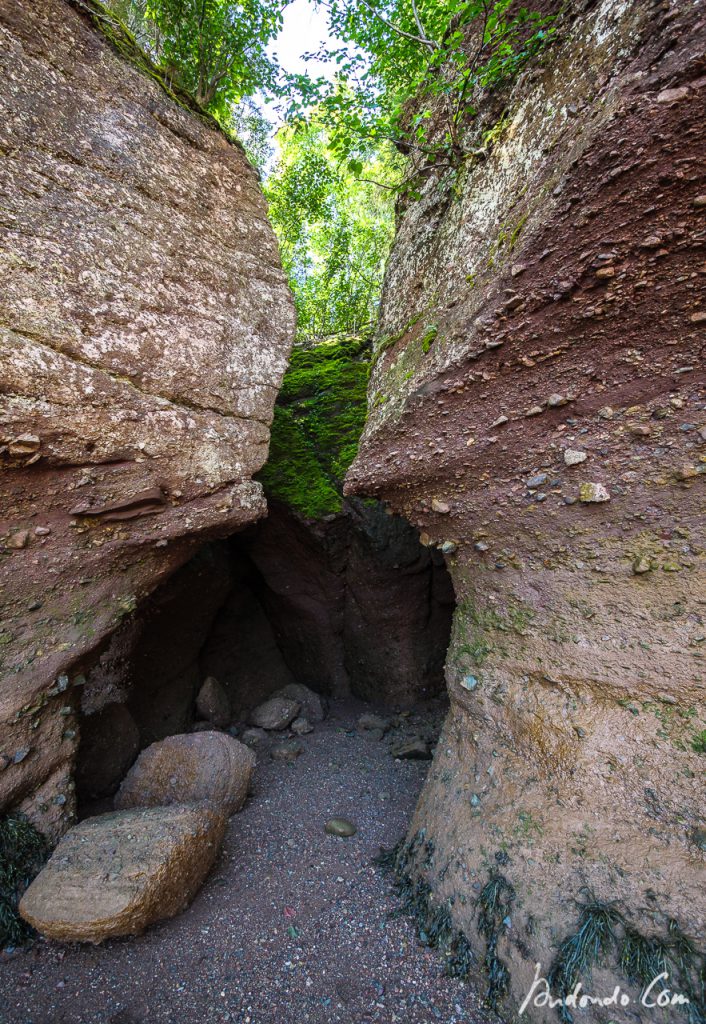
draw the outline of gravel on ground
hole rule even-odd
[[[411,920],[392,915],[399,906],[382,871],[371,862],[382,846],[391,847],[405,832],[430,762],[394,760],[388,743],[354,728],[364,704],[334,701],[328,718],[301,740],[306,751],[292,763],[271,760],[267,750],[260,748],[252,795],[244,809],[231,819],[221,859],[192,905],[180,916],[156,926],[138,938],[107,942],[99,947],[57,944],[41,940],[28,950],[0,954],[0,1024],[336,1024],[487,1024],[491,1018],[473,985],[445,977],[442,955],[419,944]],[[346,817],[358,827],[354,836],[342,839],[324,832],[331,817]]]

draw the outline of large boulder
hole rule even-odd
[[[20,915],[44,936],[58,941],[81,941],[98,943],[108,938],[139,934],[152,923],[171,917],[186,907],[201,886],[220,849],[226,826],[225,815],[205,806],[173,806],[127,810],[88,819],[71,829],[60,842],[49,861],[26,891],[20,903]]]
[[[276,696],[263,703],[253,710],[250,716],[250,724],[257,727],[268,730],[284,730],[298,716],[301,709],[300,702],[288,697]]]
[[[169,737],[153,744],[143,751],[125,778],[115,799],[115,806],[121,809],[202,802],[208,802],[228,816],[241,808],[247,796],[255,763],[255,756],[249,748],[228,734],[212,731]]]

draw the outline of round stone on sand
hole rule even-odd
[[[356,834],[357,830],[357,826],[347,819],[340,817],[333,817],[326,822],[325,829],[327,834],[339,837],[350,837]]]

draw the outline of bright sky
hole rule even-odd
[[[326,11],[322,6],[316,6],[312,0],[294,0],[285,10],[283,27],[279,35],[269,47],[270,52],[277,57],[283,68],[290,73],[308,73],[314,77],[323,76],[329,77],[335,72],[336,64],[318,61],[304,62],[301,55],[307,52],[317,52],[323,42],[335,45],[337,41],[329,35]]]

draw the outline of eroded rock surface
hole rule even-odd
[[[481,151],[456,183],[427,177],[421,200],[404,207],[387,277],[366,434],[348,478],[349,492],[384,498],[446,553],[459,602],[446,672],[452,707],[409,837],[417,837],[411,863],[441,901],[453,898],[453,913],[482,963],[487,951],[478,929],[479,898],[492,874],[501,875],[517,893],[494,924],[497,954],[510,971],[509,1008],[519,1006],[530,987],[537,961],[548,969],[562,939],[577,930],[581,893],[614,902],[636,930],[669,943],[668,918],[694,940],[704,934],[704,852],[695,839],[703,825],[705,549],[703,531],[706,408],[704,404],[704,19],[697,4],[603,2],[572,6],[543,62],[488,100],[466,142]],[[593,987],[609,993],[620,978],[613,950]]]
[[[0,807],[21,807],[46,831],[57,836],[72,817],[71,767],[78,739],[75,714],[81,662],[159,582],[192,554],[196,543],[252,522],[265,511],[262,490],[250,480],[266,457],[273,403],[285,368],[293,329],[293,309],[255,173],[240,149],[197,115],[173,102],[157,84],[116,53],[84,15],[62,0],[34,4],[0,0],[0,127],[2,209],[0,255],[0,465],[3,479],[0,513],[0,672],[0,752],[10,759],[0,778]]]
[[[44,936],[59,941],[79,941],[97,943],[109,938],[140,934],[151,924],[173,916],[186,907],[201,886],[217,856],[225,833],[226,817],[205,806],[173,806],[121,811],[89,819],[72,828],[62,839],[48,862],[23,895],[20,905],[21,915]]]

